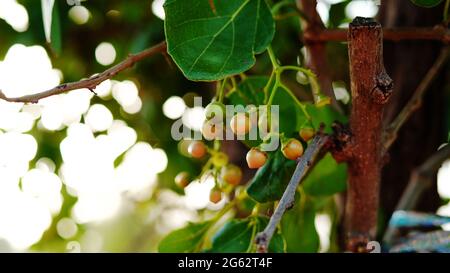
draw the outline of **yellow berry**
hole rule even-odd
[[[230,164],[222,168],[221,172],[221,176],[223,180],[227,183],[231,185],[237,185],[241,182],[242,176],[242,172],[240,168],[234,165]]]
[[[299,132],[299,136],[305,141],[307,141],[311,139],[314,136],[315,132],[314,128],[309,126],[304,126],[306,127],[301,128]]]
[[[220,168],[224,166],[228,163],[228,157],[225,153],[219,152],[217,153],[216,153],[212,156],[211,160],[214,166]]]

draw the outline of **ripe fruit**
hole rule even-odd
[[[208,104],[205,109],[205,115],[207,120],[210,120],[216,117],[221,120],[225,117],[226,109],[224,104],[220,102],[213,102],[209,104]]]
[[[266,153],[265,153],[260,150],[256,148],[252,148],[247,154],[246,156],[246,160],[249,168],[252,169],[256,169],[262,167],[265,163],[267,159],[267,157]]]
[[[184,188],[190,183],[189,178],[189,173],[185,172],[180,172],[175,178],[175,182],[178,187],[183,188]]]
[[[228,163],[228,157],[225,153],[219,152],[218,153],[214,153],[211,160],[214,166],[218,168],[220,168],[224,166]]]
[[[238,113],[234,116],[233,116],[230,122],[230,126],[234,134],[240,136],[238,135],[243,135],[247,134],[250,130],[251,127],[250,120],[246,114],[244,113]]]
[[[206,153],[207,151],[206,147],[204,143],[199,141],[193,141],[188,147],[188,151],[190,155],[194,158],[199,158],[203,157]]]
[[[221,172],[221,176],[223,180],[227,183],[231,185],[238,185],[240,182],[242,178],[242,172],[240,168],[234,165],[230,164],[222,168]]]
[[[300,141],[296,139],[293,138],[289,140],[288,141],[282,148],[282,152],[285,157],[292,160],[295,160],[300,157],[303,153],[303,147]]]
[[[309,126],[305,126],[301,128],[299,132],[299,136],[305,141],[307,141],[311,139],[314,136],[315,132],[314,128]]]
[[[210,196],[210,201],[215,204],[216,204],[221,201],[222,197],[222,193],[221,191],[217,189],[213,189],[212,191],[211,189]]]

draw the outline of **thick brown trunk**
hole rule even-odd
[[[365,252],[368,241],[374,239],[376,234],[379,187],[382,164],[382,146],[381,142],[382,128],[382,119],[384,106],[391,94],[393,85],[392,81],[385,71],[383,61],[383,39],[381,25],[371,19],[358,17],[353,20],[349,27],[348,42],[352,103],[350,121],[350,127],[352,134],[352,139],[350,143],[351,154],[349,160],[349,175],[345,221],[347,240],[347,250],[354,252]]]

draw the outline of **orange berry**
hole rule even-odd
[[[205,155],[207,151],[206,147],[204,143],[200,141],[193,141],[188,147],[188,153],[194,158],[201,158]]]
[[[237,185],[241,182],[242,176],[242,172],[240,168],[232,164],[231,164],[222,168],[221,172],[221,176],[223,180],[227,183],[231,185]]]
[[[210,196],[210,201],[215,204],[216,204],[221,201],[222,197],[222,192],[220,190],[214,189],[212,191],[211,189]]]
[[[265,163],[267,159],[267,157],[266,153],[265,153],[260,150],[256,148],[252,148],[247,154],[246,156],[246,160],[249,168],[252,169],[256,169],[262,167]]]
[[[292,160],[295,160],[301,156],[302,156],[303,152],[303,147],[300,141],[292,138],[282,147],[282,152],[285,157]]]
[[[250,131],[251,127],[250,120],[246,114],[244,113],[237,113],[237,114],[233,116],[230,122],[230,125],[231,129],[235,135],[244,135],[248,133]]]
[[[299,136],[305,141],[307,141],[311,139],[314,136],[315,132],[314,128],[309,126],[304,126],[306,127],[301,128],[299,132]]]
[[[189,178],[189,173],[185,172],[180,172],[175,178],[175,182],[178,187],[183,188],[184,188],[190,183]]]

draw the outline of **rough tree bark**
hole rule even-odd
[[[356,17],[350,25],[348,37],[348,45],[352,101],[350,121],[350,127],[352,134],[352,138],[349,144],[351,153],[348,158],[349,168],[349,176],[345,217],[345,225],[347,240],[346,247],[348,251],[357,252],[365,252],[367,244],[370,240],[374,239],[376,235],[378,203],[379,197],[379,187],[383,158],[381,141],[383,108],[393,90],[393,82],[384,69],[383,58],[383,41],[381,25],[373,20],[368,18]]]

